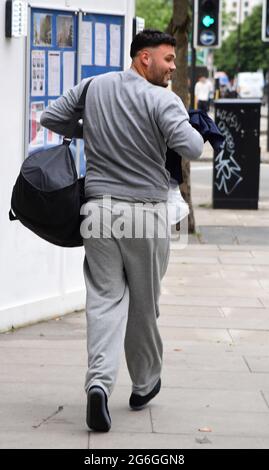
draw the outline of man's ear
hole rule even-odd
[[[148,50],[145,49],[140,52],[140,60],[143,65],[143,66],[148,67],[150,62],[150,54]]]

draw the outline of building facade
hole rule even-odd
[[[27,36],[17,37],[6,37],[5,28],[6,1],[0,2],[0,60],[1,66],[0,83],[1,121],[0,130],[1,151],[0,168],[1,187],[0,208],[0,332],[41,320],[52,318],[70,312],[83,309],[85,305],[85,293],[82,269],[84,253],[83,248],[62,248],[49,244],[36,236],[18,222],[10,222],[8,218],[12,189],[23,161],[31,150],[59,143],[59,137],[41,127],[39,120],[41,112],[50,102],[83,78],[113,70],[120,70],[128,68],[130,64],[129,51],[132,38],[133,19],[135,12],[135,0],[53,0],[35,0],[27,3],[28,19]],[[76,144],[75,155],[79,171],[83,172],[83,148]]]
[[[238,24],[243,22],[246,18],[246,17],[250,15],[254,7],[261,4],[263,0],[222,0],[222,8],[224,13],[224,17],[225,21],[223,21],[222,32],[222,38],[226,39],[230,33],[236,28]]]

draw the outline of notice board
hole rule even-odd
[[[49,105],[67,90],[72,87],[77,83],[77,50],[78,16],[75,12],[38,9],[32,8],[31,14],[30,55],[28,75],[30,80],[29,87],[29,112],[28,153],[41,147],[46,148],[50,146],[59,144],[61,140],[60,136],[44,128],[40,124],[40,116],[45,108]]]
[[[25,150],[26,156],[33,151],[56,145],[62,142],[62,137],[45,128],[40,125],[40,117],[45,108],[64,93],[85,78],[113,71],[123,70],[124,39],[124,16],[94,14],[76,11],[39,8],[30,8],[30,32],[29,36],[27,69],[26,120],[26,143]],[[70,147],[75,159],[78,172],[80,176],[84,176],[86,169],[83,141],[74,139]]]

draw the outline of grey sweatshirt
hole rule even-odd
[[[165,158],[167,146],[173,149],[184,158],[191,159],[196,159],[201,155],[203,147],[203,138],[189,123],[188,114],[180,98],[174,93],[162,87],[154,85],[149,82],[132,69],[122,72],[112,72],[94,77],[88,89],[83,119],[83,136],[85,145],[86,165],[86,171],[85,192],[86,198],[99,197],[106,195],[117,198],[138,201],[166,201],[169,184],[169,173],[165,168]],[[40,122],[45,127],[62,135],[68,135],[73,112],[85,85],[89,79],[85,79],[80,84],[69,90],[42,113]]]

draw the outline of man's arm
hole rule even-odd
[[[67,137],[82,138],[83,136],[83,128],[81,123],[73,121],[76,105],[77,107],[78,102],[85,85],[89,79],[87,78],[71,89],[70,89],[56,100],[42,113],[40,121],[41,125],[51,130],[56,133]]]
[[[167,146],[186,159],[193,160],[198,159],[201,154],[202,154],[204,141],[200,133],[193,128],[189,122],[189,116],[181,100],[178,96],[171,92],[166,91],[162,96],[157,109],[157,123],[165,139]]]

